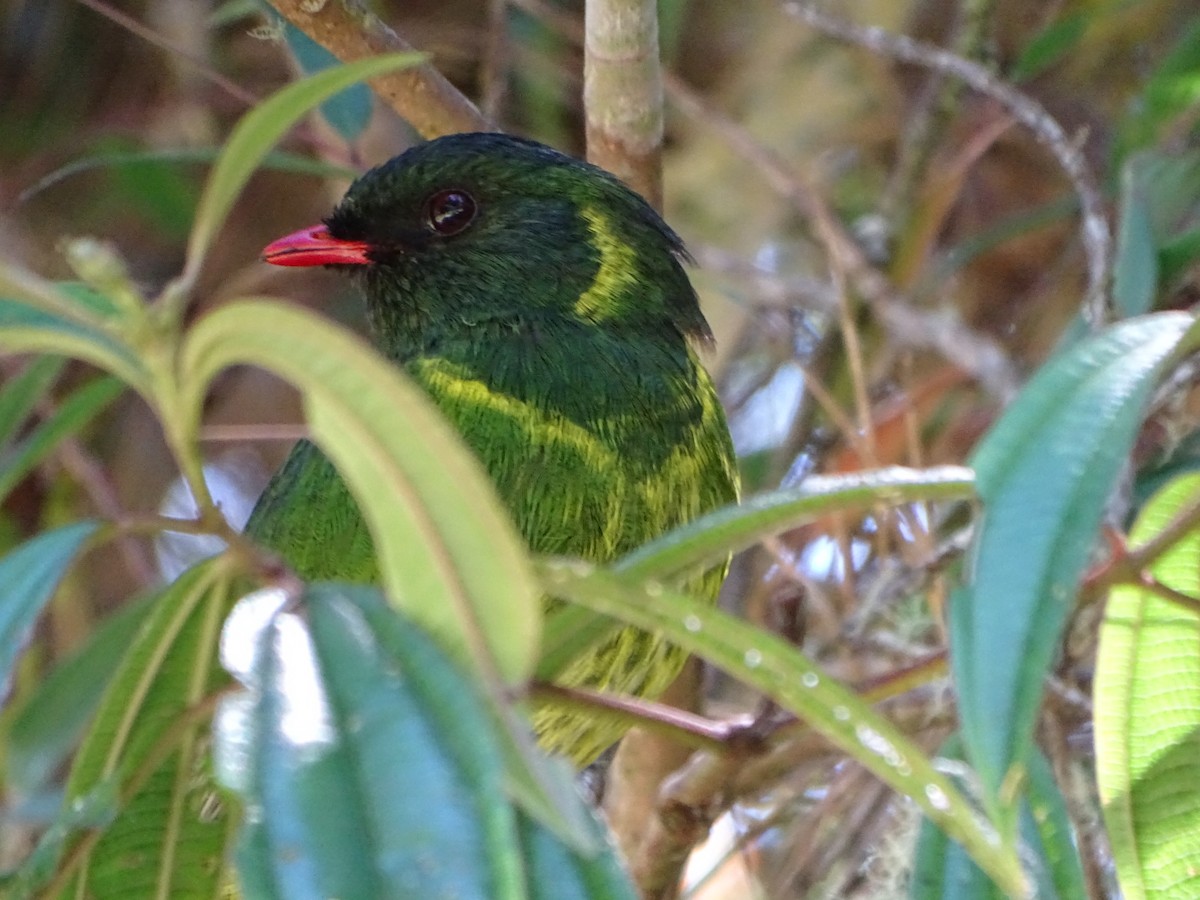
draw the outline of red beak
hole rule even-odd
[[[341,240],[330,235],[327,227],[320,225],[304,229],[276,240],[262,250],[262,260],[275,265],[290,266],[345,265],[363,265],[372,263],[367,254],[371,246],[365,242]]]

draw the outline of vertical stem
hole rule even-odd
[[[614,173],[659,209],[662,205],[661,149],[663,134],[663,90],[659,54],[656,0],[588,0],[585,9],[584,102],[589,160]]]

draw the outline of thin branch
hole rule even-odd
[[[373,79],[370,83],[377,94],[423,136],[429,138],[451,133],[495,130],[492,123],[429,62]],[[409,51],[415,49],[355,0],[327,0],[318,4],[308,0],[272,0],[272,5],[289,21],[345,63],[386,52]]]
[[[74,435],[63,440],[57,450],[57,458],[75,482],[83,488],[98,514],[107,520],[118,521],[125,515],[116,492],[104,468]],[[127,569],[139,587],[143,588],[155,583],[159,577],[158,572],[145,545],[136,538],[128,534],[120,534],[115,541],[116,547]]]
[[[997,101],[1049,149],[1069,179],[1080,201],[1081,213],[1081,239],[1087,259],[1088,283],[1081,312],[1093,328],[1101,328],[1110,317],[1109,294],[1112,260],[1112,240],[1101,197],[1079,144],[1040,103],[994,75],[981,65],[935,46],[901,35],[895,35],[877,27],[859,26],[828,14],[812,3],[789,0],[783,4],[787,13],[825,34],[892,58],[938,71],[959,79],[972,89]]]
[[[663,76],[668,98],[685,114],[716,131],[734,151],[752,163],[771,187],[810,221],[833,266],[846,274],[857,293],[870,305],[894,341],[910,346],[935,348],[948,360],[975,376],[990,393],[1007,401],[1015,393],[1019,378],[1005,352],[994,342],[964,326],[954,312],[925,313],[911,307],[898,296],[884,275],[869,262],[859,245],[837,219],[818,192],[778,154],[758,142],[744,127],[714,108],[676,76],[668,72]]]
[[[180,44],[147,27],[127,14],[100,0],[76,0],[82,5],[101,15],[145,41],[168,52],[172,55],[193,65],[202,76],[219,87],[228,94],[248,106],[256,105],[259,98],[211,67],[207,61],[194,55]]]

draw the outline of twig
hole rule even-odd
[[[860,26],[827,14],[812,3],[789,0],[783,4],[786,12],[821,32],[891,58],[932,69],[959,79],[972,89],[996,100],[1050,150],[1069,179],[1080,201],[1081,215],[1081,239],[1087,259],[1088,285],[1082,305],[1082,314],[1093,328],[1101,328],[1110,317],[1108,293],[1112,261],[1112,240],[1101,197],[1077,140],[1071,138],[1053,116],[1037,101],[995,76],[984,67],[940,48],[874,27]]]
[[[507,92],[508,70],[511,55],[510,40],[507,20],[509,0],[488,0],[488,27],[485,37],[480,79],[482,87],[480,104],[482,112],[490,121],[500,122],[502,109]]]
[[[870,264],[859,245],[828,208],[820,194],[773,151],[760,144],[745,128],[714,108],[676,76],[667,72],[663,77],[668,97],[683,113],[716,131],[735,151],[752,163],[773,189],[813,223],[815,231],[833,265],[845,273],[856,290],[888,329],[890,338],[911,347],[934,347],[947,359],[976,377],[991,394],[1006,400],[1015,394],[1019,380],[1011,361],[995,342],[966,328],[952,311],[921,313],[899,298],[883,274]]]
[[[492,123],[431,64],[427,63],[372,79],[370,83],[378,95],[425,137],[430,138],[450,133],[494,130]],[[410,51],[414,49],[374,15],[367,11],[355,0],[327,0],[318,4],[308,0],[272,0],[272,4],[285,18],[344,62],[370,57],[383,52]]]
[[[260,98],[212,68],[207,61],[192,54],[186,48],[142,24],[127,14],[100,0],[77,0],[77,2],[110,20],[145,41],[193,65],[203,77],[215,84],[228,94],[248,106],[254,106]]]
[[[123,518],[125,514],[112,484],[105,470],[90,452],[83,445],[77,437],[72,436],[63,440],[57,451],[57,456],[64,468],[85,491],[99,515],[114,522]],[[144,588],[156,582],[159,576],[145,545],[130,534],[124,532],[116,538],[115,545],[124,562],[127,569],[139,587]]]

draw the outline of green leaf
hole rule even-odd
[[[1200,152],[1166,153],[1148,150],[1134,154],[1122,165],[1120,213],[1114,274],[1114,298],[1124,315],[1140,314],[1150,309],[1157,296],[1197,255],[1195,227],[1200,216]]]
[[[247,895],[264,898],[346,897],[571,898],[631,898],[633,892],[604,841],[594,841],[604,852],[580,857],[537,824],[515,813],[503,786],[504,761],[491,715],[473,685],[433,641],[389,607],[378,590],[358,585],[313,585],[292,602],[279,590],[261,591],[243,600],[229,620],[222,643],[222,658],[249,690],[226,699],[217,723],[223,775],[255,813],[243,829],[238,851],[239,872]]]
[[[1021,800],[1020,819],[1021,854],[1037,885],[1036,896],[1042,900],[1083,900],[1088,896],[1069,818],[1048,761],[1038,752],[1031,756],[1029,791]],[[959,845],[949,841],[944,833],[936,829],[927,820],[922,823],[914,860],[914,868],[909,884],[909,896],[917,900],[1003,900],[1006,895],[972,862]],[[937,755],[944,759],[961,759],[961,741],[953,736]]]
[[[1088,10],[1067,15],[1049,25],[1033,37],[1023,49],[1013,65],[1010,75],[1011,80],[1018,83],[1035,78],[1056,63],[1077,46],[1087,29],[1093,11]]]
[[[10,442],[37,404],[48,391],[64,368],[65,360],[49,356],[33,358],[23,371],[0,388],[0,446]]]
[[[359,84],[343,91],[320,106],[321,117],[348,143],[358,139],[369,124],[372,113],[372,99],[370,90],[364,85]],[[279,18],[283,28],[283,37],[304,74],[322,71],[340,63],[336,57],[289,21]]]
[[[1191,115],[1200,96],[1200,18],[1193,15],[1185,22],[1180,22],[1174,32],[1180,36],[1173,48],[1164,55],[1159,55],[1156,68],[1141,81],[1145,86],[1130,104],[1130,113],[1118,126],[1116,156],[1121,158],[1137,150],[1158,144],[1163,135]]]
[[[199,411],[206,385],[224,368],[239,364],[258,365],[300,388],[312,437],[340,471],[370,527],[384,588],[391,602],[437,637],[458,658],[490,677],[496,670],[511,683],[520,683],[531,671],[538,645],[542,606],[524,547],[484,471],[425,395],[358,337],[312,313],[275,302],[231,302],[195,324],[181,352],[181,371],[193,391],[190,407]]]
[[[28,795],[46,786],[75,746],[96,709],[104,690],[152,605],[154,596],[127,604],[100,624],[83,647],[52,670],[13,710],[5,754],[5,773],[9,787],[21,795]]]
[[[118,799],[115,820],[101,832],[74,834],[66,844],[57,887],[79,897],[130,900],[143,897],[214,898],[222,896],[226,854],[236,816],[220,809],[226,801],[214,793],[209,765],[209,722],[217,694],[229,681],[217,663],[217,645],[221,623],[231,604],[229,560],[221,556],[190,569],[161,594],[117,670],[73,764],[67,786],[64,814],[104,783],[114,782]]]
[[[66,317],[0,296],[0,348],[10,352],[46,353],[76,358],[90,363],[111,373],[144,395],[148,392],[149,379],[135,354],[100,324],[85,324],[74,317]]]
[[[951,664],[959,699],[961,727],[969,758],[980,775],[985,798],[994,815],[999,815],[998,795],[1005,779],[1028,758],[1044,679],[1059,644],[1061,630],[1074,601],[1078,581],[1087,563],[1104,509],[1128,457],[1149,394],[1170,364],[1196,343],[1192,316],[1163,313],[1122,322],[1069,348],[1039,371],[990,431],[972,457],[984,510],[976,539],[969,583],[949,605]]]
[[[1152,308],[1157,293],[1159,280],[1158,254],[1150,211],[1134,171],[1128,165],[1123,168],[1121,182],[1121,198],[1114,268],[1113,297],[1119,312],[1126,317],[1143,314]]]
[[[846,475],[810,476],[797,487],[761,494],[707,514],[656,539],[618,561],[612,568],[638,580],[667,579],[723,561],[729,554],[747,548],[764,537],[806,524],[833,513],[866,509],[879,504],[897,505],[908,502],[965,500],[974,498],[974,474],[964,467],[946,466],[919,470],[896,467]],[[611,620],[575,605],[555,609],[547,619],[542,653],[536,673],[537,679],[551,681],[572,662],[617,627]]]
[[[183,284],[193,284],[206,254],[244,185],[276,142],[304,115],[316,105],[352,84],[397,69],[415,65],[425,60],[425,55],[413,53],[394,53],[353,62],[335,69],[326,70],[287,86],[259,104],[239,121],[230,136],[210,176],[198,206],[187,250],[187,260],[182,277]]]
[[[41,534],[16,548],[0,560],[0,693],[6,692],[15,664],[44,605],[49,601],[70,564],[87,540],[97,530],[98,522],[83,521]]]
[[[1200,777],[1200,645],[1200,614],[1145,587],[1130,583],[1117,586],[1108,597],[1096,666],[1094,723],[1098,788],[1122,894],[1127,898],[1191,898],[1200,893],[1200,795],[1190,788]],[[1200,502],[1200,475],[1192,474],[1174,480],[1147,503],[1130,534],[1130,547],[1135,548],[1154,540],[1179,512]],[[1187,533],[1151,565],[1148,573],[1158,582],[1189,597],[1200,598],[1200,528]]]
[[[316,585],[291,605],[281,591],[258,592],[236,609],[223,640],[223,658],[251,659],[245,671],[226,663],[252,691],[226,702],[219,726],[241,732],[229,738],[247,771],[227,773],[256,815],[245,824],[238,849],[238,869],[249,894],[256,897],[519,897],[521,893],[516,823],[503,789],[498,748],[490,731],[492,722],[475,697],[475,689],[420,631],[395,618],[374,589],[347,585]],[[241,620],[265,619],[263,628],[240,627]],[[277,611],[266,617],[253,606],[273,605]],[[391,616],[385,640],[375,630]]]
[[[971,856],[1003,889],[1016,896],[1027,896],[1027,885],[1014,846],[1002,843],[947,777],[938,772],[919,747],[846,687],[839,684],[788,643],[720,610],[696,603],[693,599],[655,583],[640,585],[606,569],[594,569],[584,563],[547,561],[539,564],[545,591],[642,629],[658,632],[687,651],[699,655],[787,709],[890,786],[912,799],[937,826],[963,845]]]
[[[126,387],[117,379],[101,377],[93,380],[71,393],[54,412],[17,444],[0,452],[0,502],[43,459],[63,440],[79,431],[123,393]]]

